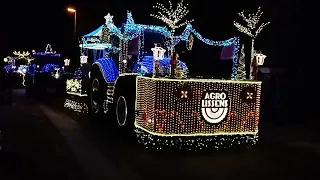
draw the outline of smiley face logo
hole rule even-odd
[[[228,96],[228,93],[224,91],[205,91],[203,95],[201,102],[201,114],[204,119],[205,120],[210,123],[215,124],[219,123],[224,120],[227,114],[228,113],[230,100]]]

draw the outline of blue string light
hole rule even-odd
[[[129,41],[139,36],[145,32],[148,32],[160,34],[169,37],[173,40],[172,43],[175,47],[179,42],[184,41],[188,41],[190,35],[192,34],[196,37],[201,41],[208,45],[225,47],[227,46],[234,45],[235,47],[233,54],[233,63],[232,70],[231,79],[235,79],[237,73],[238,59],[238,54],[240,46],[238,37],[234,37],[227,40],[221,41],[215,41],[205,38],[198,32],[193,28],[191,24],[187,24],[184,30],[181,35],[176,36],[165,27],[161,26],[151,25],[136,24],[132,17],[132,13],[128,11],[127,14],[127,20],[124,26],[124,31],[121,31],[121,28],[116,27],[112,21],[112,20],[106,22],[105,26],[106,26],[111,34],[117,36],[120,40]],[[99,27],[99,31],[102,31],[103,27]],[[84,36],[87,37],[88,35]]]
[[[187,24],[185,29],[182,33],[182,34],[178,36],[174,36],[166,27],[152,25],[148,25],[136,24],[135,23],[132,17],[132,13],[131,12],[127,12],[127,19],[126,23],[124,27],[124,33],[122,33],[120,28],[118,28],[111,22],[106,24],[111,34],[115,35],[116,36],[120,39],[128,41],[133,39],[139,36],[141,33],[146,32],[158,33],[167,37],[171,37],[173,40],[173,44],[177,44],[182,41],[188,41],[190,35],[193,34],[201,41],[208,45],[215,46],[224,46],[222,47],[229,46],[233,44],[234,44],[235,48],[233,54],[233,64],[231,78],[234,79],[237,73],[238,59],[238,54],[240,45],[239,44],[239,39],[238,37],[234,37],[224,41],[215,41],[205,38],[198,32],[193,28],[191,24]]]
[[[119,72],[117,67],[113,60],[110,58],[104,58],[96,60],[94,64],[98,65],[98,66],[103,74],[103,76],[106,82],[114,82],[119,76]]]
[[[141,62],[136,62],[133,68],[133,72],[137,73],[141,72],[140,71],[141,66],[145,67],[147,71],[146,73],[148,74],[152,73],[153,69],[154,57],[152,56],[144,56]],[[162,67],[164,69],[169,69],[171,66],[170,62],[170,58],[166,57],[163,59],[158,61],[160,67]],[[180,61],[179,62],[178,67],[181,68],[187,68],[186,64],[184,62]]]
[[[47,64],[43,66],[42,69],[43,72],[49,72],[56,68],[59,68],[59,65],[53,64]]]
[[[47,52],[33,52],[33,56],[47,56],[60,57],[61,55],[62,54]]]
[[[10,64],[5,66],[4,67],[7,73],[8,72],[15,70],[13,68],[13,66],[14,65]]]

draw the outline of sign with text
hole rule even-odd
[[[168,79],[141,77],[137,77],[136,110],[135,125],[152,132],[167,135],[192,135],[200,134],[200,135],[229,134],[258,133],[258,127],[260,102],[261,82],[245,81],[211,80],[188,79],[186,80]]]
[[[229,99],[227,93],[228,92],[220,91],[205,91],[201,100],[201,114],[204,119],[205,120],[210,123],[219,123],[223,120],[224,120],[228,112],[229,106]]]

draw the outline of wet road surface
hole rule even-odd
[[[1,154],[1,165],[6,167],[1,169],[6,177],[40,177],[46,179],[148,179],[259,179],[320,179],[319,171],[320,167],[320,148],[319,137],[315,135],[316,127],[299,124],[278,127],[273,124],[261,123],[260,134],[262,139],[256,147],[249,149],[239,149],[227,151],[204,153],[188,153],[158,152],[147,150],[134,143],[123,141],[123,137],[114,126],[113,120],[106,117],[102,118],[103,121],[95,121],[84,115],[80,115],[63,109],[63,100],[52,98],[48,104],[32,100],[27,100],[22,96],[15,95],[15,104],[11,108],[3,105],[0,109],[4,118],[0,118],[0,128],[3,132],[3,150]]]

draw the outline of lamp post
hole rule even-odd
[[[64,66],[67,67],[70,65],[70,59],[65,59],[64,62]]]
[[[252,71],[251,75],[252,79],[251,77],[252,80],[257,80],[257,78],[259,66],[262,66],[264,63],[264,61],[267,56],[259,52],[260,53],[255,53],[254,56],[255,58],[251,61],[253,61],[251,67],[251,73]]]
[[[159,45],[157,44],[156,43],[154,48],[151,48],[151,49],[153,53],[154,62],[153,65],[153,77],[155,77],[155,76],[158,71],[159,66],[159,62],[157,61],[164,59],[164,54],[166,50],[161,47],[157,46]]]
[[[74,13],[74,34],[76,37],[76,29],[77,21],[76,10],[73,8],[67,8],[67,11],[73,13]]]
[[[261,53],[257,53],[256,56],[257,61],[257,65],[260,66],[264,64],[264,61],[267,56]]]

